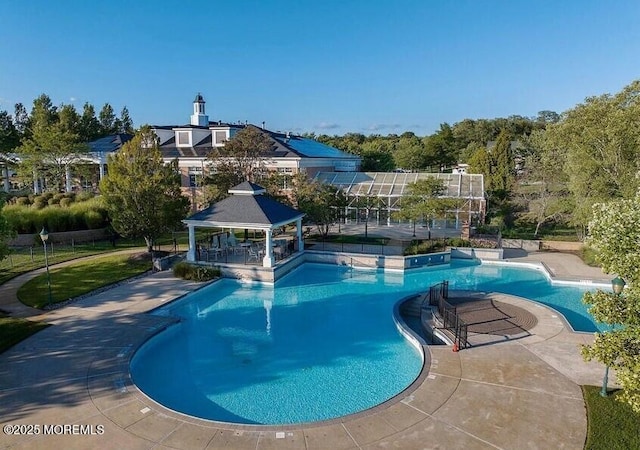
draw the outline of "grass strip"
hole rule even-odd
[[[0,353],[4,352],[16,344],[48,326],[48,324],[40,322],[36,322],[20,318],[0,317]]]
[[[601,449],[614,450],[640,449],[640,414],[635,413],[628,404],[618,401],[616,397],[620,391],[611,392],[607,397],[600,396],[600,388],[593,386],[581,386],[587,410],[588,426],[587,440],[585,446],[585,450],[597,450]]]
[[[65,301],[83,295],[100,288],[133,277],[151,269],[151,262],[148,254],[134,255],[113,255],[100,257],[50,271],[51,289],[51,304]],[[49,293],[46,272],[32,279],[19,288],[17,294],[22,303],[37,308],[44,308],[49,302]]]

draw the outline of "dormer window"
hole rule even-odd
[[[228,139],[227,131],[214,131],[214,145],[220,146],[224,144]]]
[[[190,132],[188,131],[177,131],[176,134],[176,138],[177,146],[190,146],[191,144],[191,139]]]

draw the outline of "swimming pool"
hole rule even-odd
[[[552,285],[540,271],[454,261],[451,265],[411,271],[404,274],[375,271],[352,271],[344,267],[306,263],[273,286],[258,284],[246,285],[233,280],[221,280],[155,312],[180,317],[180,322],[151,339],[138,350],[131,362],[131,374],[136,385],[154,400],[174,410],[205,419],[246,424],[293,424],[337,418],[373,407],[398,394],[413,382],[421,371],[422,355],[396,329],[392,316],[393,305],[400,299],[447,278],[451,288],[501,292],[526,297],[554,307],[579,331],[595,331],[596,326],[581,303],[583,288]]]

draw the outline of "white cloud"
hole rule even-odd
[[[75,102],[77,99],[78,98],[71,96],[73,97],[70,97],[69,101],[71,102]]]
[[[390,129],[395,130],[401,128],[401,124],[374,124],[370,126],[367,129],[371,131],[377,131],[386,129]]]
[[[342,127],[338,124],[334,123],[321,122],[320,124],[316,125],[316,128],[321,129],[334,129]]]

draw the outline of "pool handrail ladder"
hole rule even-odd
[[[441,324],[439,328],[453,335],[454,348],[463,349],[469,347],[468,336],[468,325],[457,313],[457,308],[448,302],[448,281],[445,280],[440,283],[433,285],[429,288],[429,294],[424,298],[422,310],[430,309],[433,313],[437,322]]]

